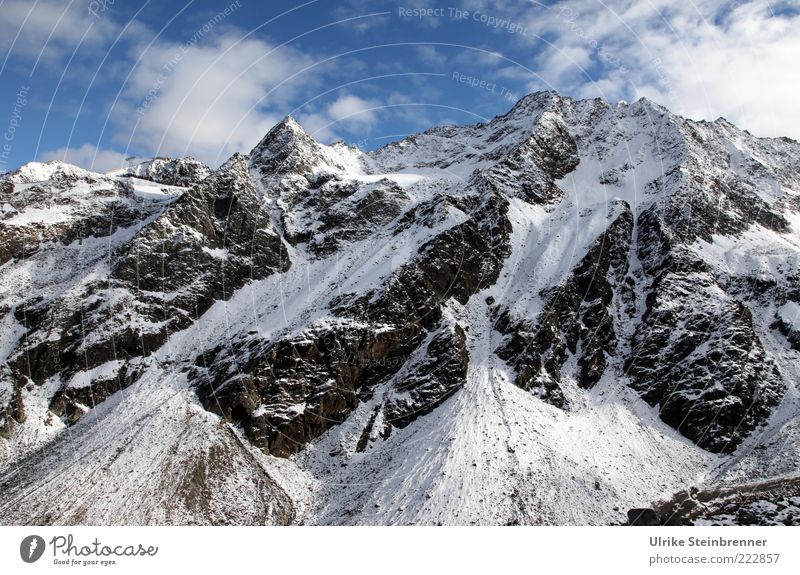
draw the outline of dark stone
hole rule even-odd
[[[660,523],[659,518],[655,510],[648,508],[636,508],[628,510],[627,514],[628,520],[628,525],[633,526],[658,526]]]

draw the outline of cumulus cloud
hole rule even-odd
[[[331,97],[324,93],[332,79],[341,86],[344,78],[359,78],[378,72],[408,71],[409,62],[427,69],[475,73],[520,95],[527,91],[552,88],[576,97],[602,97],[610,101],[646,96],[683,115],[699,119],[726,118],[758,135],[800,137],[800,111],[792,89],[800,85],[800,13],[791,3],[761,0],[675,2],[671,0],[566,0],[547,7],[528,0],[463,0],[459,6],[518,22],[526,31],[512,34],[467,20],[463,25],[481,33],[473,51],[422,43],[409,49],[413,60],[340,58],[326,63],[324,54],[276,44],[266,38],[247,35],[226,21],[195,43],[159,39],[145,43],[153,35],[142,24],[135,34],[128,29],[117,49],[129,57],[115,60],[119,68],[132,69],[119,99],[108,105],[117,147],[155,155],[193,155],[216,166],[234,152],[248,150],[289,111],[319,140],[372,138],[385,120],[386,130],[425,128],[443,113],[441,107],[426,109],[424,103],[451,104],[453,90],[464,89],[446,82],[433,84],[428,77],[406,77],[401,95],[395,86],[381,96],[374,86],[351,86]],[[0,45],[36,59],[40,52],[68,57],[79,41],[100,53],[121,28],[113,24],[113,14],[87,15],[86,7],[41,0],[34,10],[23,0],[5,0],[0,25]],[[117,168],[124,155],[85,144],[47,152],[40,157],[64,159],[95,169]],[[333,11],[344,18],[385,10],[391,3],[348,0]],[[385,17],[366,18],[371,25],[383,25]],[[477,112],[492,112],[493,100]],[[423,0],[413,0],[408,6],[426,5]],[[121,72],[107,75],[122,79]]]
[[[92,16],[88,10],[88,2],[64,2],[57,0],[40,0],[34,3],[27,0],[5,0],[2,5],[2,18],[0,18],[0,49],[3,53],[29,57],[32,63],[42,59],[50,61],[68,56],[79,44],[94,48],[109,40],[118,29],[112,20],[102,15]],[[0,61],[4,67],[6,61]]]
[[[101,149],[89,143],[86,143],[78,147],[65,147],[50,151],[45,152],[40,155],[39,161],[47,161],[56,160],[79,166],[85,169],[103,173],[126,166],[126,161],[127,155],[121,152],[107,149]]]
[[[333,121],[353,125],[368,127],[374,125],[377,120],[377,115],[376,110],[381,104],[375,100],[367,100],[351,94],[344,94],[331,103],[328,108],[328,113]]]
[[[600,96],[609,100],[648,97],[683,115],[698,119],[715,119],[721,115],[760,136],[788,135],[800,138],[800,111],[792,88],[800,86],[800,15],[777,2],[761,0],[730,2],[708,0],[680,3],[664,0],[633,2],[618,0],[571,0],[556,5],[550,10],[539,9],[526,21],[530,30],[548,39],[552,45],[543,49],[535,62],[547,85],[578,96]]]
[[[324,113],[304,113],[298,115],[297,120],[306,131],[316,140],[325,143],[329,143],[340,138],[333,129],[333,121]]]
[[[147,146],[156,154],[183,156],[192,154],[212,164],[219,164],[234,152],[249,150],[283,114],[279,112],[300,89],[313,86],[314,60],[296,49],[275,46],[263,40],[251,38],[243,39],[241,34],[231,31],[211,38],[207,43],[191,45],[159,42],[137,53],[137,63],[125,92],[124,100],[117,104],[113,113],[120,123],[119,141],[130,139],[134,145]]]
[[[342,93],[332,102],[317,111],[298,114],[298,120],[304,128],[316,139],[323,142],[329,142],[342,138],[342,131],[352,135],[365,136],[378,121],[378,112],[382,107],[381,101],[373,99],[365,99],[349,93]]]
[[[415,49],[420,60],[423,62],[437,66],[442,67],[447,64],[447,57],[435,45],[417,45]]]

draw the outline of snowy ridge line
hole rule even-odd
[[[55,274],[60,284],[40,282],[35,295],[0,290],[0,314],[13,333],[2,345],[7,367],[0,374],[0,412],[7,490],[0,503],[18,521],[144,523],[475,524],[619,524],[628,511],[694,488],[707,492],[794,476],[800,465],[797,329],[792,314],[798,304],[800,150],[794,141],[755,138],[725,122],[687,121],[646,100],[613,106],[599,100],[576,101],[548,91],[524,97],[508,114],[481,124],[435,128],[367,153],[343,144],[319,145],[290,117],[275,126],[247,156],[238,154],[212,174],[186,160],[157,159],[124,173],[103,176],[57,166],[33,166],[2,182],[2,194],[23,193],[28,205],[14,204],[8,220],[31,213],[0,233],[1,286],[24,274],[71,246],[83,266]],[[789,487],[769,490],[746,504],[758,521],[787,521],[770,506],[790,496]],[[706,513],[669,512],[682,521],[752,521],[753,514],[731,518],[723,508]],[[57,190],[66,208],[41,207],[38,188]],[[39,224],[51,240],[17,257]],[[112,198],[105,222],[90,217],[114,189],[124,203]],[[197,177],[186,187],[160,183],[140,177]],[[151,501],[171,501],[159,511]]]

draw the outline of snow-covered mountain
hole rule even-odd
[[[213,170],[192,157],[178,158],[157,157],[146,161],[111,172],[110,176],[128,176],[168,185],[185,187],[195,185],[210,175]]]
[[[800,517],[800,144],[790,139],[759,139],[721,119],[711,123],[686,120],[647,100],[615,105],[544,92],[528,95],[507,114],[482,125],[437,127],[368,153],[344,144],[320,145],[289,117],[273,128],[248,155],[236,154],[213,173],[193,159],[159,159],[104,176],[60,163],[30,164],[2,177],[0,248],[0,516],[3,523],[624,524],[629,509],[654,506],[661,522],[798,523]]]

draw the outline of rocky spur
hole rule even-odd
[[[122,556],[131,557],[137,556],[144,557],[157,555],[159,548],[156,546],[146,546],[142,544],[118,545],[104,545],[96,538],[87,545],[75,545],[72,533],[65,536],[56,536],[51,539],[50,543],[54,557],[59,555],[73,557],[85,557],[94,556],[99,557]]]

